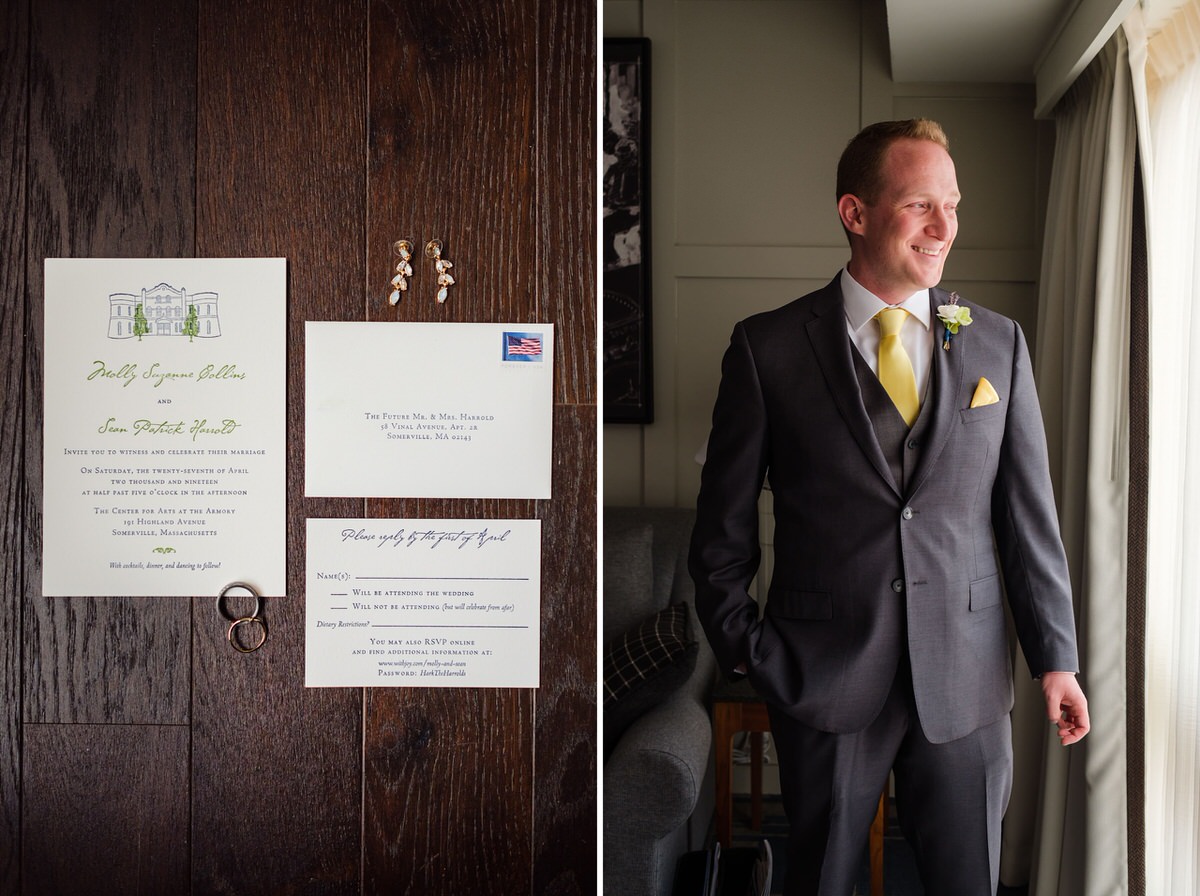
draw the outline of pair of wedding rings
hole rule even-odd
[[[243,653],[251,653],[260,648],[266,641],[268,632],[266,623],[262,613],[262,598],[253,586],[240,582],[235,582],[228,585],[221,591],[217,601],[217,608],[220,615],[230,622],[226,637],[231,646],[236,650]],[[226,595],[236,589],[243,589],[254,597],[254,610],[250,615],[239,616],[229,611],[226,605]],[[258,639],[252,638],[252,631],[237,632],[241,627],[258,627]]]

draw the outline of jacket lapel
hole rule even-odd
[[[899,490],[877,440],[869,417],[862,400],[851,354],[853,350],[847,334],[845,313],[842,302],[839,276],[824,289],[812,305],[813,318],[805,325],[814,353],[838,410],[867,459],[880,475],[899,496]]]
[[[930,399],[934,402],[925,445],[912,479],[908,494],[915,494],[926,481],[944,450],[958,418],[958,396],[962,395],[966,356],[969,351],[970,338],[955,337],[948,351],[942,348],[942,330],[936,314],[937,305],[949,303],[949,293],[934,287],[930,292],[930,297],[934,334],[934,346],[931,366],[933,393]]]

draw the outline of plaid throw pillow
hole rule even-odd
[[[609,644],[604,659],[604,706],[608,706],[685,658],[694,644],[688,633],[688,608],[685,603],[670,605]]]

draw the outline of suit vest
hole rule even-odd
[[[917,420],[910,429],[875,374],[852,343],[851,351],[865,409],[871,421],[875,435],[899,491],[903,495],[907,493],[907,484],[920,459],[936,387],[935,375],[936,365],[930,366],[930,378]]]

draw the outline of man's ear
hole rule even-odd
[[[861,235],[864,227],[863,214],[864,204],[858,197],[848,193],[842,195],[838,201],[838,209],[843,227],[850,233]]]

